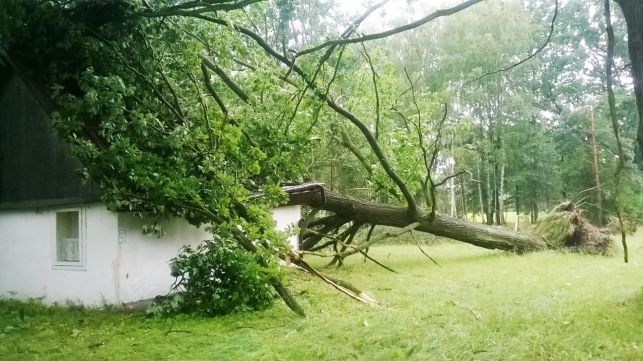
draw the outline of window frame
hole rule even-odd
[[[83,207],[77,206],[79,207],[69,207],[56,209],[52,210],[51,215],[52,253],[52,269],[59,270],[86,271],[86,215]],[[78,216],[79,230],[78,234],[79,240],[79,262],[58,261],[58,244],[57,221],[57,214],[64,212],[78,212]]]

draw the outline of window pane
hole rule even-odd
[[[80,262],[79,212],[77,211],[56,212],[57,253],[57,261],[66,262]]]

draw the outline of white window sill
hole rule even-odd
[[[57,263],[52,266],[53,271],[54,270],[59,270],[78,271],[86,271],[86,265],[85,265],[78,263]]]

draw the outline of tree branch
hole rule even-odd
[[[376,102],[375,107],[376,118],[375,129],[375,133],[374,135],[377,140],[379,137],[380,115],[380,100],[378,87],[377,80],[377,74],[371,58],[368,52],[364,43],[362,43],[363,52],[371,70],[372,80]]]
[[[362,249],[361,248],[351,244],[343,243],[346,247],[349,247],[356,250],[366,258],[368,259],[377,265],[393,273],[400,273],[395,270],[387,266],[370,256]]]
[[[341,39],[346,38],[354,33],[362,22],[377,9],[384,5],[389,0],[384,0],[370,7],[343,32],[340,36]],[[315,71],[310,82],[315,83],[324,63],[328,60],[338,45],[331,45],[319,60]],[[288,130],[290,123],[295,116],[299,106],[309,88],[307,85],[301,93],[290,121],[286,127],[286,131]],[[338,59],[337,64],[332,77],[327,86],[326,93],[327,94],[336,76],[340,61],[345,47],[343,47]],[[292,70],[292,65],[285,77],[287,78]],[[293,61],[293,66],[296,62],[296,57]]]
[[[437,134],[435,139],[431,146],[433,150],[429,167],[431,170],[435,164],[439,150],[437,145],[441,137],[443,126],[448,114],[448,108],[447,103],[445,103],[443,116],[439,124]],[[427,177],[425,181],[425,187],[427,180],[430,184],[431,206],[430,220],[432,221],[435,219],[436,213],[437,202],[436,201],[436,190],[437,186],[434,181],[431,175],[431,172],[428,172]]]
[[[451,15],[463,10],[482,1],[483,0],[468,0],[459,5],[446,9],[436,11],[414,22],[382,32],[362,36],[357,38],[345,39],[340,39],[328,41],[314,47],[300,51],[297,55],[297,57],[316,52],[329,46],[345,44],[358,43],[385,38],[396,34],[416,28],[438,18]]]
[[[154,10],[148,3],[147,5],[147,9],[137,14],[146,17],[154,17],[175,15],[177,11],[187,11],[196,14],[207,12],[226,11],[224,12],[242,9],[252,4],[264,1],[266,0],[243,0],[239,1],[217,0],[194,0],[167,7]]]
[[[325,275],[318,271],[307,263],[298,255],[293,251],[290,255],[293,263],[308,272],[316,276],[339,291],[356,300],[362,302],[373,305],[375,304],[374,300],[361,291],[360,291],[353,286],[343,281],[341,281]]]
[[[241,127],[238,123],[229,113],[227,108],[218,94],[211,83],[210,79],[210,75],[208,71],[208,67],[202,61],[201,68],[203,74],[204,82],[206,88],[217,104],[224,115],[225,119],[238,128],[247,140],[255,147],[259,148],[259,145],[255,142],[247,131]]]
[[[434,184],[435,187],[438,187],[442,185],[450,179],[457,177],[468,172],[467,170],[462,170],[464,171],[460,171],[454,174],[449,175],[439,182]]]
[[[217,74],[226,85],[231,90],[242,100],[247,103],[249,102],[249,98],[247,94],[224,72],[219,66],[210,61],[206,56],[200,55],[202,62],[206,66]]]
[[[555,0],[555,10],[551,22],[549,32],[547,38],[543,44],[532,53],[525,58],[505,68],[498,70],[486,73],[478,77],[467,82],[468,83],[478,81],[488,76],[508,71],[520,65],[533,58],[545,48],[549,44],[553,34],[556,19],[558,14],[559,4],[558,0]]]
[[[392,237],[397,237],[403,234],[411,231],[417,228],[421,225],[421,222],[414,222],[410,224],[395,231],[386,232],[379,236],[373,238],[369,241],[363,243],[358,246],[354,246],[352,250],[342,252],[337,255],[341,257],[345,258],[362,250],[368,248],[377,243],[385,239]]]
[[[351,152],[358,159],[362,166],[369,175],[369,176],[373,174],[373,170],[370,165],[366,158],[361,152],[352,142],[349,136],[346,131],[340,126],[339,131],[341,138],[341,144]]]
[[[423,254],[430,260],[439,267],[441,267],[439,263],[424,251],[421,246],[419,242],[413,233],[412,231],[411,233],[410,233],[415,242],[417,246],[421,252]]]

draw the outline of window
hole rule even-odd
[[[71,210],[63,210],[55,212],[55,261],[54,265],[58,268],[76,268],[84,266],[84,248],[82,226],[82,213],[80,209],[75,209]]]

